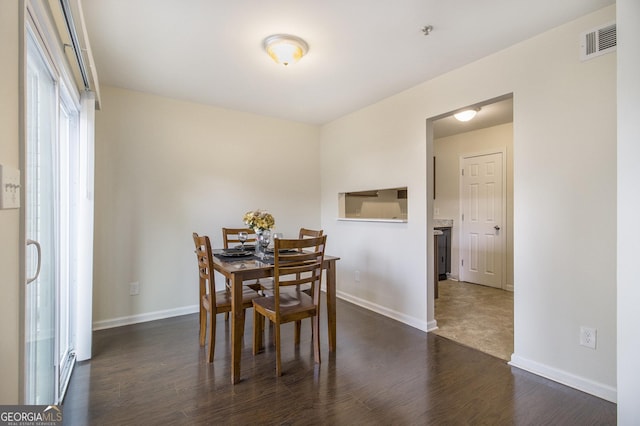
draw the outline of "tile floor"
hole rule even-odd
[[[457,281],[447,280],[439,282],[439,297],[435,302],[435,316],[438,326],[435,334],[460,343],[505,360],[510,360],[513,349],[513,293],[499,289]]]

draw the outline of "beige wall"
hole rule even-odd
[[[94,307],[94,325],[101,327],[185,312],[197,305],[197,277],[191,232],[211,235],[215,246],[221,247],[221,226],[243,227],[242,216],[246,211],[259,208],[271,211],[275,216],[277,230],[293,238],[301,226],[319,228],[319,127],[311,126],[107,87],[102,88],[102,111],[96,112],[96,139]],[[129,284],[134,281],[140,282],[140,296],[129,296]]]
[[[19,358],[19,331],[18,323],[20,310],[19,287],[19,208],[18,209],[0,210],[0,295],[0,338],[2,342],[0,346],[0,404],[17,404],[19,399],[18,384]],[[19,69],[19,2],[15,1],[1,0],[0,6],[0,164],[19,169],[19,109],[18,105]]]
[[[510,123],[434,140],[434,154],[436,158],[436,197],[434,201],[434,218],[453,219],[451,265],[451,274],[455,279],[459,278],[460,251],[460,159],[463,155],[504,151],[506,155],[504,175],[506,182],[506,217],[502,225],[505,237],[506,264],[504,282],[504,289],[513,290],[513,162],[513,125]]]
[[[432,279],[427,247],[432,248],[427,226],[433,210],[428,187],[432,144],[427,142],[426,120],[460,108],[510,93],[514,94],[514,261],[515,351],[512,362],[516,365],[609,399],[615,399],[616,375],[616,234],[601,231],[601,224],[616,224],[616,54],[608,54],[583,63],[578,60],[578,34],[616,18],[614,5],[564,25],[334,121],[322,128],[322,225],[342,259],[337,273],[341,296],[416,326],[428,326],[434,315],[427,301],[427,281]],[[409,188],[409,221],[407,225],[337,222],[337,193],[373,187],[405,186]],[[598,328],[598,346],[595,351],[578,345],[580,325]],[[360,270],[361,281],[355,281],[355,270]]]

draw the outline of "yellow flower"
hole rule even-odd
[[[268,229],[272,229],[275,225],[275,221],[273,217],[269,212],[260,210],[254,210],[246,213],[243,217],[243,222],[249,227],[255,231],[262,231]]]

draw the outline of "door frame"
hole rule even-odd
[[[458,237],[458,258],[460,262],[459,269],[459,277],[460,281],[465,281],[464,272],[464,268],[462,265],[463,255],[466,251],[467,247],[465,243],[464,222],[463,218],[465,201],[463,198],[463,185],[462,172],[465,159],[496,154],[501,154],[502,158],[502,178],[501,187],[502,191],[501,210],[501,214],[504,232],[500,234],[502,247],[501,254],[501,264],[500,271],[501,275],[500,284],[501,289],[506,290],[507,284],[506,273],[507,275],[507,234],[508,230],[507,203],[507,147],[502,147],[499,149],[466,153],[459,157],[459,215],[458,220],[460,224],[460,231]]]

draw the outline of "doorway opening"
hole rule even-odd
[[[437,323],[436,334],[509,361],[513,350],[513,201],[513,96],[509,94],[432,118],[431,122],[434,165],[433,228],[444,235],[435,237],[436,250],[434,288],[434,318]],[[477,116],[465,122],[454,119],[454,113],[467,109],[475,111]]]

